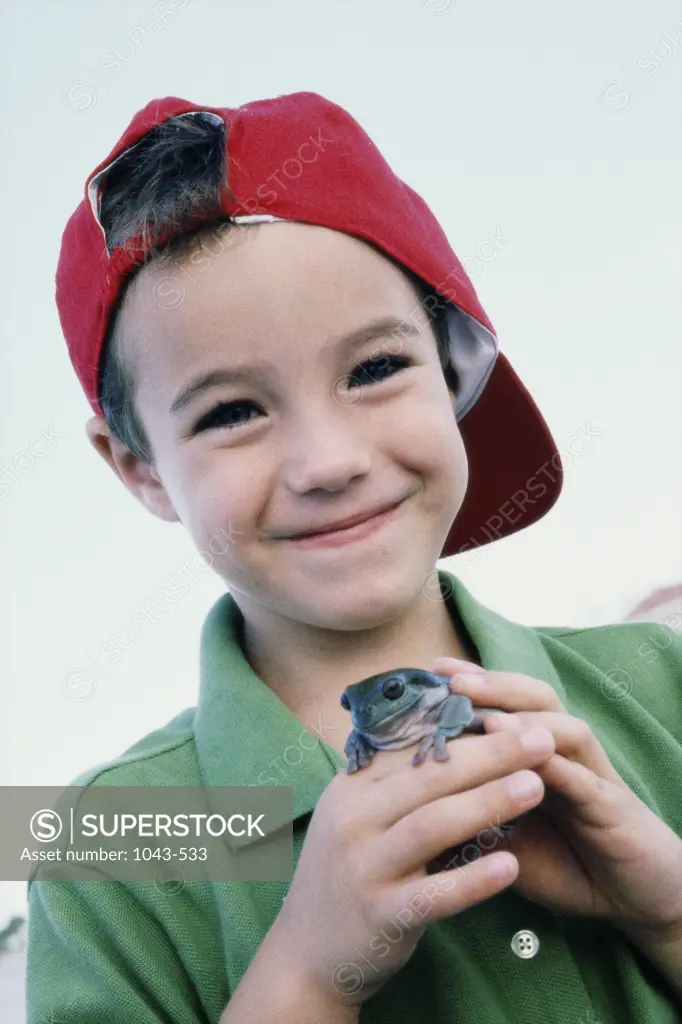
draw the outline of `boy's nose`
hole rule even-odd
[[[305,493],[311,490],[319,489],[336,491],[341,490],[354,478],[368,473],[372,464],[372,444],[357,431],[352,432],[339,419],[323,421],[321,417],[316,417],[314,421],[310,420],[297,431],[289,435],[286,451],[282,453],[281,466],[287,485],[298,493]]]

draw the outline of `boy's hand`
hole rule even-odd
[[[425,866],[445,849],[499,823],[509,821],[540,802],[545,788],[533,769],[555,749],[551,734],[540,728],[540,745],[530,749],[523,745],[521,732],[461,736],[449,743],[450,758],[445,762],[427,761],[416,770],[412,765],[413,749],[379,751],[365,770],[349,775],[341,771],[326,788],[314,810],[286,899],[266,938],[269,954],[303,990],[314,992],[319,1002],[334,1006],[361,1005],[410,959],[428,923],[451,916],[500,892],[514,881],[519,866],[512,852],[491,850],[458,871],[446,870],[428,876]],[[530,793],[516,795],[509,790],[511,781],[531,783]],[[401,940],[394,939],[397,926],[401,926]]]
[[[430,671],[451,676],[451,691],[469,696],[473,704],[494,705],[512,714],[492,715],[485,720],[485,732],[494,735],[538,725],[548,728],[556,740],[556,750],[535,770],[548,787],[542,804],[515,825],[501,847],[512,850],[521,866],[513,887],[525,897],[554,911],[606,918],[627,933],[672,934],[682,926],[682,839],[635,795],[612,766],[604,750],[584,720],[568,714],[554,690],[543,681],[520,674],[485,670],[454,658],[439,657]],[[458,673],[473,674],[464,680]]]

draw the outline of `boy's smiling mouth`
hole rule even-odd
[[[370,510],[301,532],[277,535],[275,539],[297,540],[334,533],[347,532],[350,528],[368,521],[398,507],[406,498],[389,503],[385,503]]]
[[[393,513],[405,502],[406,498],[398,501],[383,505],[374,510],[341,520],[336,521],[337,525],[323,528],[303,534],[295,534],[276,538],[289,541],[299,547],[337,547],[365,537],[379,529],[393,518]]]

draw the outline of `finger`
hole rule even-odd
[[[512,853],[505,851],[492,853],[456,870],[446,870],[418,880],[414,880],[392,888],[391,919],[413,907],[418,908],[419,922],[426,924],[451,916],[479,903],[502,891],[515,880],[519,872],[519,863]]]
[[[453,674],[457,672],[467,673],[468,672],[483,674],[488,671],[482,666],[472,662],[448,656],[440,656],[433,664],[431,671],[436,674],[443,672],[443,674]]]
[[[613,829],[624,823],[624,808],[630,803],[630,796],[635,797],[620,777],[617,785],[595,773],[583,764],[571,760],[556,753],[536,769],[537,773],[552,790],[553,799],[551,804],[555,809],[551,816],[560,818],[563,807],[568,805],[575,824],[576,819],[584,825],[602,829]]]
[[[556,745],[556,752],[582,765],[599,776],[612,781],[622,781],[609,759],[601,744],[586,721],[578,717],[554,712],[518,712],[511,714],[495,714],[486,716],[483,723],[485,731],[492,734],[501,731],[517,731],[537,726],[548,728],[554,737]]]
[[[500,713],[500,709],[491,707],[475,707],[473,709],[473,717],[471,723],[465,727],[465,732],[483,732],[486,719],[492,715]]]
[[[475,673],[471,674],[455,672],[451,675],[450,688],[453,693],[469,696],[473,703],[482,703],[511,711],[524,710],[553,711],[567,714],[567,710],[554,690],[548,683],[519,673],[489,671],[484,673]],[[449,675],[451,671],[440,669],[439,674]]]
[[[408,763],[374,782],[362,801],[362,813],[369,827],[383,831],[417,808],[439,798],[466,791],[524,768],[530,768],[544,760],[555,751],[555,742],[550,732],[543,728],[528,733],[502,732],[491,735],[462,735],[445,744],[449,759],[438,762],[430,758],[417,768]]]
[[[525,769],[468,790],[444,797],[421,806],[395,823],[375,840],[375,862],[379,865],[384,880],[393,879],[414,871],[448,849],[491,827],[491,823],[497,818],[504,823],[540,803],[544,793],[544,785],[538,773]]]

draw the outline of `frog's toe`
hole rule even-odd
[[[434,742],[433,734],[429,734],[423,738],[416,753],[414,755],[412,759],[412,764],[415,766],[421,764],[425,761],[428,752]]]
[[[434,749],[434,759],[437,761],[444,761],[449,759],[449,753],[446,744],[447,736],[440,734],[435,738]]]
[[[358,764],[359,768],[367,767],[372,761],[374,751],[370,748],[364,747],[358,751]]]

